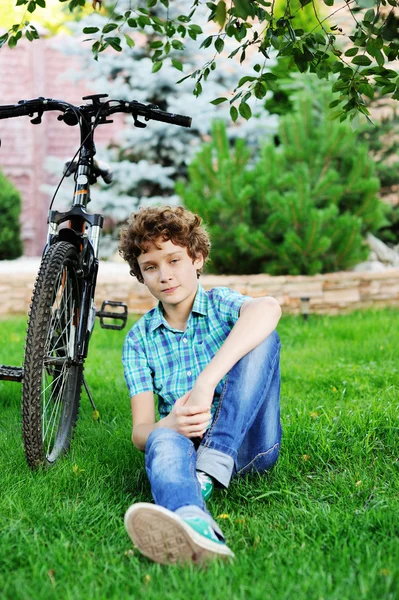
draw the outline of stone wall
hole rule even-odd
[[[312,276],[283,276],[255,275],[243,276],[205,275],[201,277],[201,284],[207,289],[217,286],[226,286],[254,297],[270,295],[276,298],[281,305],[284,313],[299,314],[301,310],[301,298],[306,297],[310,298],[310,313],[333,314],[374,306],[399,306],[399,269],[389,269],[383,272],[370,273],[344,272]],[[99,308],[103,299],[125,301],[131,313],[142,314],[154,306],[155,302],[145,287],[129,274],[128,266],[124,263],[116,263],[102,262],[100,266],[96,296],[96,303]],[[13,261],[0,261],[0,315],[26,314],[28,310],[34,282],[39,265],[39,259],[33,258]]]

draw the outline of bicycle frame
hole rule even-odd
[[[54,110],[62,112],[58,119],[71,126],[79,124],[80,130],[80,145],[76,171],[74,175],[75,182],[72,205],[68,211],[49,210],[47,239],[43,256],[56,241],[65,241],[74,245],[78,253],[77,273],[81,287],[80,315],[77,334],[76,354],[73,358],[74,364],[82,364],[88,353],[88,345],[96,316],[100,316],[101,326],[105,328],[118,329],[123,328],[127,318],[127,308],[123,303],[105,301],[100,311],[96,311],[94,304],[94,296],[97,278],[99,261],[99,242],[104,219],[101,214],[91,214],[87,212],[87,205],[90,200],[90,184],[95,183],[99,175],[105,175],[94,161],[96,150],[94,142],[94,130],[100,124],[110,123],[107,117],[120,111],[132,115],[136,127],[142,128],[147,126],[138,117],[187,127],[191,127],[191,117],[164,112],[154,105],[145,105],[135,101],[111,100],[101,103],[100,98],[107,98],[107,93],[84,96],[83,100],[89,100],[93,103],[77,107],[62,101],[40,97],[33,100],[22,100],[18,104],[0,106],[0,119],[29,115],[33,124],[40,124],[44,112]],[[23,369],[19,367],[8,367],[0,364],[0,379],[19,381],[23,380]],[[124,306],[125,313],[116,313],[105,310],[105,306]],[[106,318],[123,320],[122,326],[106,324],[102,321]],[[66,227],[60,227],[63,223],[68,223]]]

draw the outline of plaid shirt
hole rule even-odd
[[[142,392],[153,391],[158,395],[158,407],[161,418],[169,414],[175,401],[192,388],[199,374],[210,361],[226,339],[239,316],[240,307],[249,297],[224,287],[214,288],[206,293],[200,284],[199,286],[185,332],[174,329],[168,324],[163,315],[161,304],[144,315],[131,329],[127,335],[124,343],[122,360],[124,367],[125,378],[131,397]],[[224,377],[216,387],[212,409],[214,415],[226,377]]]

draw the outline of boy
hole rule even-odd
[[[197,283],[201,270],[209,255],[210,243],[200,218],[182,207],[145,208],[130,217],[128,225],[121,233],[120,253],[130,266],[130,273],[146,286],[159,303],[135,324],[126,337],[123,352],[125,378],[130,392],[133,422],[132,441],[137,448],[145,452],[145,465],[155,503],[134,503],[126,512],[125,525],[131,539],[142,553],[153,560],[164,564],[183,561],[203,562],[218,557],[233,557],[220,529],[207,510],[205,502],[210,496],[214,484],[227,488],[232,476],[269,469],[278,458],[281,436],[279,397],[279,339],[275,329],[282,313],[276,299],[268,297],[254,299],[225,288],[215,288],[207,292]],[[161,419],[156,423],[154,404],[154,391],[158,396],[158,407]]]

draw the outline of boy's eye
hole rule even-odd
[[[174,259],[170,262],[173,263],[179,262],[179,259]]]
[[[151,270],[155,267],[151,266],[146,267],[144,270],[147,271]]]

